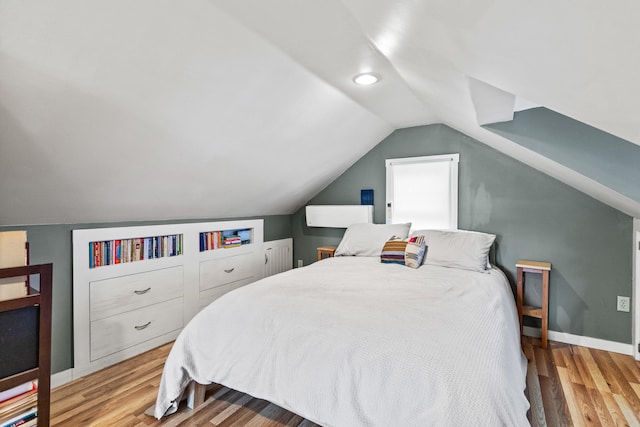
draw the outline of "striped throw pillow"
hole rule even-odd
[[[423,235],[420,235],[409,238],[407,244],[405,251],[405,258],[404,260],[406,265],[412,268],[417,268],[421,266],[427,249],[425,241],[425,237]]]
[[[409,242],[398,238],[393,237],[385,243],[382,250],[381,255],[381,262],[384,263],[396,264],[405,265],[405,250]]]

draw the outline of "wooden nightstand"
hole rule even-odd
[[[551,263],[547,262],[530,261],[524,260],[520,260],[516,262],[517,272],[517,306],[520,325],[520,333],[522,336],[523,328],[523,315],[542,319],[541,338],[541,345],[543,349],[547,349],[548,331],[548,304],[549,282],[549,273],[551,269]],[[542,275],[542,307],[524,306],[524,290],[525,278],[524,273],[534,273]]]
[[[319,261],[325,258],[332,257],[333,257],[336,249],[336,246],[323,246],[317,248],[318,261]]]

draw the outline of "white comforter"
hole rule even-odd
[[[272,402],[324,426],[528,426],[526,414],[529,404],[525,397],[526,360],[520,349],[517,314],[511,291],[504,275],[497,269],[482,273],[426,265],[417,269],[380,263],[379,258],[337,257],[315,263],[311,266],[272,276],[227,294],[204,309],[188,324],[177,339],[166,362],[155,409],[156,418],[175,411],[178,400],[190,379],[205,384],[215,382]]]

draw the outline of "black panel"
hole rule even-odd
[[[32,369],[38,367],[38,329],[39,307],[33,306],[4,312],[0,312],[0,361],[0,378],[10,376],[23,371]]]

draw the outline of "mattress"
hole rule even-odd
[[[512,292],[504,274],[496,268],[482,272],[427,265],[414,269],[399,265],[381,263],[379,257],[336,257],[263,279],[225,295],[202,310],[183,330],[174,344],[165,364],[155,409],[158,418],[174,412],[186,386],[192,379],[202,384],[217,383],[271,402],[324,426],[463,426],[529,425],[526,415],[529,405],[524,393],[526,377],[526,359],[521,351],[517,313]]]

